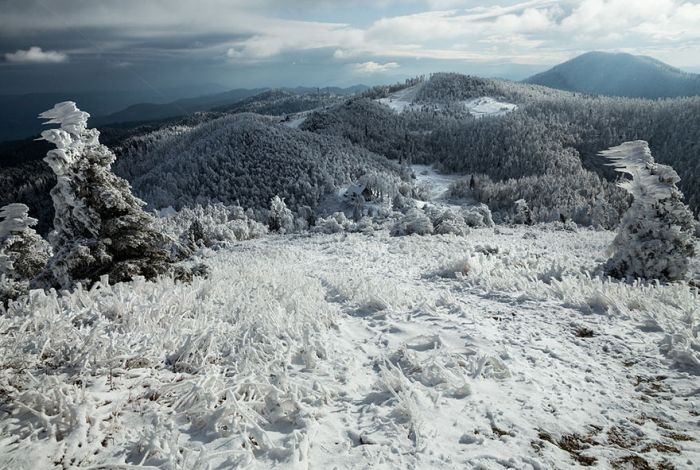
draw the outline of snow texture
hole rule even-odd
[[[385,231],[304,236],[267,236],[204,255],[212,276],[185,285],[163,276],[154,282],[102,283],[64,295],[35,291],[11,306],[0,318],[0,394],[6,398],[0,422],[0,467],[17,469],[82,467],[101,468],[414,468],[565,469],[591,465],[625,468],[625,461],[655,467],[695,468],[700,459],[697,395],[700,364],[698,329],[699,293],[686,284],[644,285],[606,280],[589,275],[604,258],[613,234],[603,231],[560,232],[555,226],[514,227],[507,230],[477,229],[464,238],[451,235],[392,237]]]
[[[506,102],[486,96],[460,101],[466,111],[477,119],[489,116],[495,117],[502,116],[519,108],[516,104]],[[400,90],[391,94],[387,97],[378,99],[378,102],[387,106],[394,111],[398,113],[414,110],[421,110],[425,108],[440,108],[440,105],[434,104],[428,105],[424,103],[415,101],[424,83],[420,83]]]
[[[502,116],[517,109],[517,105],[497,100],[491,97],[480,97],[464,101],[463,103],[468,112],[478,119],[489,116]]]

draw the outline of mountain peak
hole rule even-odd
[[[593,51],[585,53],[525,80],[525,82],[569,91],[594,94],[643,98],[662,98],[700,95],[700,75],[685,72],[651,57],[619,52],[615,53]]]

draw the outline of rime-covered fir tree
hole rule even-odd
[[[51,192],[55,209],[54,230],[49,236],[54,252],[42,277],[45,284],[66,289],[78,282],[88,285],[100,279],[101,275],[109,275],[110,282],[127,281],[138,275],[150,279],[168,270],[168,256],[162,236],[152,227],[153,218],[141,209],[144,203],[132,195],[128,182],[112,173],[111,168],[116,156],[105,146],[99,143],[99,131],[87,128],[88,113],[79,110],[74,102],[61,102],[50,110],[40,114],[40,118],[48,119],[47,124],[59,124],[61,128],[42,131],[42,138],[55,144],[57,148],[48,152],[45,160],[57,176],[58,182]]]
[[[270,231],[284,233],[292,232],[294,228],[294,218],[293,214],[286,205],[283,199],[278,196],[272,197],[269,215],[269,221],[268,223]]]
[[[13,299],[27,292],[31,281],[42,272],[50,256],[50,246],[32,227],[37,224],[37,220],[28,216],[28,208],[25,204],[14,203],[0,208],[0,303]]]
[[[524,199],[520,199],[514,202],[514,214],[513,219],[514,223],[519,224],[532,225],[534,224],[532,213],[527,203]]]
[[[14,203],[0,208],[0,250],[7,258],[12,267],[12,271],[2,273],[9,274],[18,279],[29,281],[38,275],[44,268],[50,256],[50,245],[32,228],[39,222],[28,215],[29,208],[25,204]]]
[[[633,279],[637,278],[670,281],[683,279],[687,272],[690,258],[694,255],[693,235],[695,224],[692,213],[682,201],[683,196],[676,186],[680,179],[676,172],[669,166],[655,163],[647,143],[640,140],[625,143],[602,152],[601,155],[609,159],[617,171],[631,175],[631,179],[623,181],[618,185],[633,195],[634,201],[623,217],[618,233],[611,248],[612,254],[606,265],[607,274],[617,278]]]

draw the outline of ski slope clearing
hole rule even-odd
[[[504,102],[487,96],[466,100],[461,102],[464,106],[466,111],[478,119],[487,116],[501,116],[518,109],[516,104]],[[417,85],[398,91],[385,98],[377,99],[378,102],[387,106],[397,113],[401,113],[412,110],[423,110],[427,105],[420,103],[416,103],[414,100],[420,85]],[[440,104],[434,104],[429,107],[439,109],[442,107]]]
[[[415,99],[423,84],[424,83],[418,83],[418,84],[405,88],[390,94],[390,96],[386,98],[377,99],[378,102],[390,107],[393,110],[399,113],[412,109],[420,109],[422,105],[414,103]]]
[[[478,119],[487,116],[501,116],[517,109],[517,105],[500,101],[490,97],[482,97],[469,100],[463,102],[468,112]]]
[[[59,296],[35,292],[0,316],[0,398],[0,467],[17,469],[81,467],[194,469],[205,468],[473,468],[564,469],[596,464],[602,468],[697,468],[700,463],[698,292],[687,285],[630,285],[590,278],[585,273],[603,261],[613,233],[590,231],[561,231],[555,226],[478,229],[465,236],[390,237],[386,231],[358,234],[271,236],[201,255],[211,269],[210,277],[183,284],[165,278],[153,283],[137,281]]]

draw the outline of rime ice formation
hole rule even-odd
[[[44,268],[50,256],[50,248],[47,242],[36,233],[32,227],[37,224],[37,220],[28,216],[28,208],[25,204],[14,203],[0,208],[0,277],[0,302],[17,297],[28,290],[29,284]]]
[[[658,279],[664,281],[683,280],[688,270],[689,260],[694,254],[693,234],[695,227],[692,213],[682,201],[683,195],[676,186],[680,179],[677,173],[669,166],[655,163],[647,142],[639,140],[625,143],[602,152],[601,155],[609,159],[617,171],[631,175],[632,179],[623,181],[619,185],[626,190],[634,197],[634,201],[622,219],[619,231],[611,248],[613,254],[606,267],[607,272],[614,277],[629,278]]]
[[[28,216],[29,209],[26,205],[18,203],[14,203],[3,207],[0,210],[0,233],[0,240],[4,240],[12,234],[23,232],[37,224],[37,220]]]
[[[132,195],[128,182],[114,175],[110,168],[116,157],[107,147],[99,143],[99,131],[87,128],[88,113],[79,110],[74,102],[62,102],[38,116],[48,120],[45,124],[60,124],[61,128],[42,131],[42,138],[55,144],[57,148],[48,152],[45,160],[56,174],[58,182],[51,192],[55,209],[54,230],[50,237],[54,251],[43,279],[50,285],[66,288],[78,282],[89,284],[108,274],[111,282],[125,281],[137,276],[152,278],[167,270],[167,252],[162,248],[163,242],[162,236],[152,228],[152,218],[142,210],[143,202]]]

